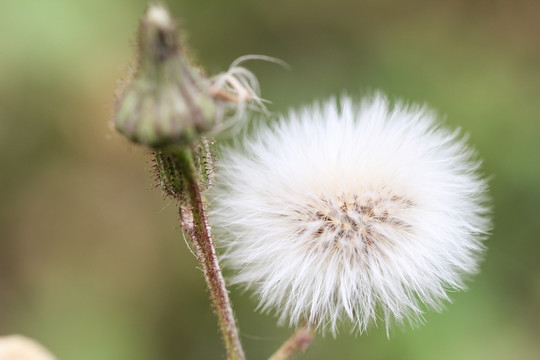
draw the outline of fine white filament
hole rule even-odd
[[[478,173],[479,163],[458,132],[439,127],[434,114],[425,108],[416,106],[391,105],[381,94],[359,103],[345,97],[341,101],[331,100],[292,111],[273,125],[259,127],[256,134],[245,138],[241,145],[224,149],[218,169],[217,185],[211,194],[213,207],[211,219],[219,234],[218,244],[225,248],[224,263],[235,271],[233,281],[257,293],[262,311],[274,311],[281,321],[296,325],[303,321],[336,334],[339,323],[349,320],[360,333],[381,316],[389,327],[390,321],[419,320],[422,313],[421,303],[440,310],[449,289],[463,289],[463,276],[476,272],[483,239],[490,226],[486,204],[486,183]]]

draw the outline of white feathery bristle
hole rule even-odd
[[[293,111],[272,126],[264,126],[237,147],[224,149],[217,171],[216,186],[211,194],[212,205],[211,220],[218,232],[218,244],[225,248],[224,264],[237,271],[232,280],[255,292],[260,302],[260,310],[275,312],[281,321],[295,326],[303,321],[336,334],[339,323],[349,320],[360,333],[379,317],[384,319],[388,328],[391,321],[421,320],[423,304],[440,310],[449,289],[463,289],[463,276],[476,272],[483,241],[490,226],[486,201],[487,184],[478,173],[479,163],[458,132],[439,127],[433,112],[418,106],[390,105],[385,97],[377,95],[358,104],[345,96],[340,102],[331,100]]]
[[[247,119],[246,110],[251,110],[269,115],[269,112],[265,105],[268,101],[260,97],[260,89],[258,80],[254,73],[240,65],[251,60],[259,60],[277,64],[285,68],[289,67],[287,63],[282,60],[273,57],[262,55],[251,54],[242,56],[233,61],[226,72],[221,73],[213,77],[211,82],[210,93],[217,97],[227,94],[229,108],[233,111],[232,115],[216,126],[215,133],[231,130],[235,134],[241,130]]]
[[[146,18],[148,22],[153,24],[159,28],[168,27],[172,24],[172,19],[167,9],[163,5],[159,4],[152,4],[148,9],[147,13]]]

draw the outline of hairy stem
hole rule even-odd
[[[314,337],[314,333],[312,329],[305,323],[299,327],[283,345],[268,359],[271,360],[287,360],[292,359],[295,354],[300,351],[305,352],[310,345]]]
[[[196,254],[201,265],[211,297],[212,305],[218,317],[219,326],[227,349],[227,359],[232,360],[244,360],[245,356],[241,345],[235,320],[225,283],[217,258],[210,227],[207,220],[205,205],[201,192],[198,174],[193,162],[191,151],[185,148],[175,150],[185,182],[186,191],[189,196],[188,203],[180,205],[180,215],[183,226],[187,232],[195,248]]]

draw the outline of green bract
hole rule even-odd
[[[138,68],[132,80],[117,101],[114,123],[117,130],[132,141],[156,148],[168,145],[183,145],[190,144],[212,128],[216,121],[217,107],[209,92],[210,80],[189,64],[182,51],[176,25],[165,8],[154,5],[149,8],[141,22],[138,41],[139,55]]]

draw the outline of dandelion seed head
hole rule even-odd
[[[486,183],[479,174],[479,162],[458,131],[450,131],[438,125],[435,114],[425,107],[397,104],[393,106],[381,94],[359,103],[345,97],[339,101],[331,100],[292,111],[273,125],[261,127],[255,135],[246,137],[241,145],[223,150],[222,160],[218,167],[217,185],[211,194],[214,205],[211,216],[214,226],[223,236],[220,241],[225,250],[225,265],[237,271],[232,280],[255,292],[262,310],[276,313],[280,322],[296,325],[303,321],[336,334],[340,323],[349,321],[360,333],[381,317],[388,327],[392,322],[418,321],[425,306],[441,310],[449,289],[464,289],[463,278],[476,271],[484,239],[490,225],[486,203]]]

